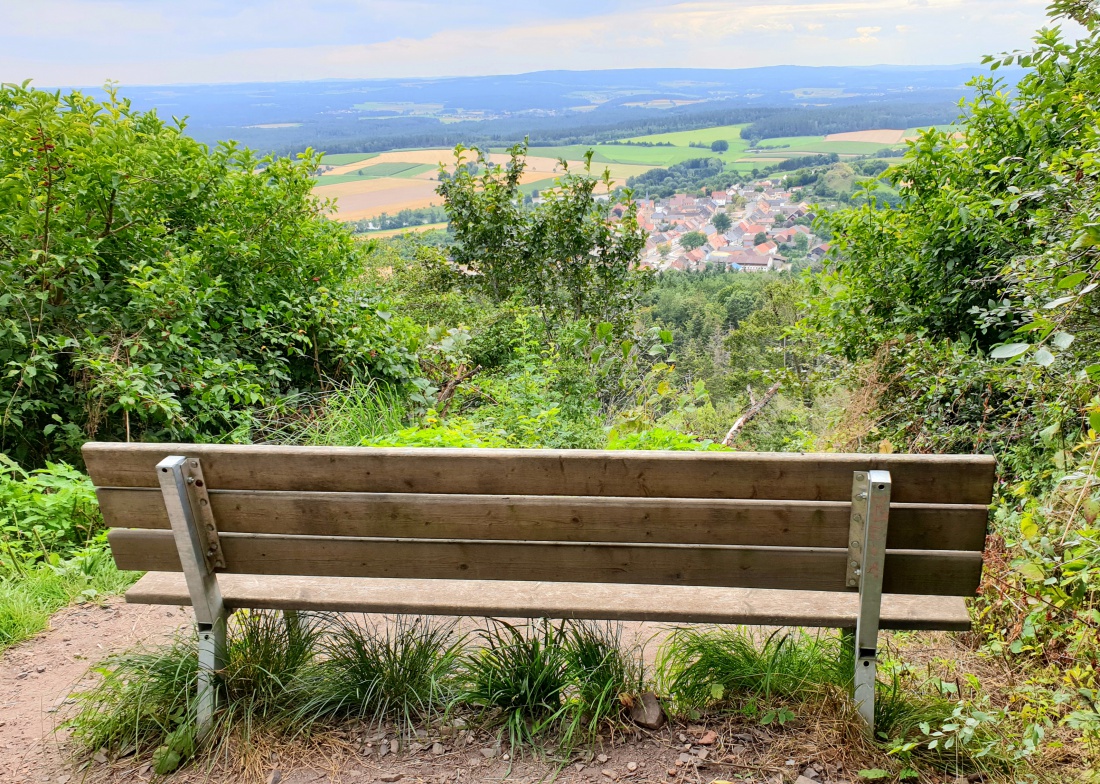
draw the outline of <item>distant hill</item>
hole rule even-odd
[[[311,145],[331,152],[370,151],[404,147],[451,145],[456,141],[505,142],[531,135],[536,143],[557,144],[763,120],[779,111],[806,108],[923,104],[922,120],[943,114],[942,122],[953,120],[955,103],[968,92],[965,83],[984,68],[977,65],[948,66],[803,67],[787,66],[741,69],[637,69],[586,71],[548,71],[514,75],[428,79],[395,79],[124,87],[120,90],[139,110],[156,108],[162,116],[189,117],[189,133],[209,143],[232,138],[259,149],[287,152]],[[1016,74],[1008,69],[1000,72],[1010,83]]]

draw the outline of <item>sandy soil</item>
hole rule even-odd
[[[173,608],[126,605],[118,598],[101,605],[82,605],[62,610],[53,617],[50,629],[37,637],[7,651],[0,660],[0,780],[8,784],[68,781],[75,771],[63,752],[64,733],[54,733],[54,728],[66,713],[70,695],[94,682],[88,670],[110,653],[131,649],[142,643],[154,644],[168,639],[179,629],[192,623],[190,612]]]
[[[899,144],[904,140],[905,130],[888,130],[873,130],[830,134],[825,137],[825,141],[842,141],[865,142],[888,145]]]

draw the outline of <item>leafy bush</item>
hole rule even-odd
[[[68,465],[50,463],[44,468],[27,472],[5,455],[0,454],[0,575],[21,571],[38,560],[46,560],[55,565],[92,542],[102,525],[94,488],[89,478]]]
[[[343,226],[324,217],[326,208],[311,195],[318,156],[305,152],[299,160],[259,158],[229,143],[210,150],[152,113],[138,113],[112,93],[103,103],[75,91],[69,95],[4,84],[0,89],[0,307],[0,449],[24,464],[41,464],[51,454],[73,456],[83,440],[157,438],[200,440],[223,437],[248,419],[247,410],[292,391],[322,388],[329,380],[374,375],[403,380],[411,372],[411,355],[372,295],[354,285],[363,265],[359,246]]]

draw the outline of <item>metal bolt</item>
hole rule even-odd
[[[186,483],[189,485],[193,485],[195,480],[194,479],[194,478],[190,476],[186,478]]]
[[[852,587],[856,586],[857,582],[855,579],[849,579],[848,582],[848,586]]]
[[[869,493],[865,492],[860,492],[857,497],[859,500],[863,500],[867,499]]]
[[[858,549],[860,548],[860,542],[858,541],[854,541],[852,542],[851,543],[851,547]]]
[[[861,574],[861,569],[858,568],[854,570],[853,574],[858,578]]]
[[[859,562],[854,560],[850,562],[852,567],[857,567],[859,566]]]
[[[857,473],[854,478],[858,481],[863,481],[866,479],[866,475],[862,473]]]
[[[854,514],[852,519],[854,520],[852,521],[858,524],[861,524],[863,521],[862,515],[858,514]]]
[[[197,468],[198,466],[198,461],[193,459],[189,461],[192,468]]]

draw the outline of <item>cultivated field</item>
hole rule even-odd
[[[843,142],[869,142],[882,145],[894,145],[902,143],[905,138],[905,130],[890,130],[875,130],[841,133],[830,134],[825,137],[825,141],[830,142],[838,141]]]
[[[421,149],[388,152],[370,156],[326,156],[325,164],[337,164],[318,178],[314,191],[319,198],[336,200],[335,217],[340,220],[355,220],[374,217],[382,213],[440,205],[443,201],[435,192],[438,182],[438,168],[441,163],[452,168],[455,161],[453,149]],[[559,154],[567,160],[571,168],[578,170],[583,167],[583,154],[588,147],[578,146],[570,148],[532,148],[521,180],[525,194],[550,187],[563,170],[557,159]],[[598,161],[594,160],[593,170],[600,173],[606,168],[610,170],[613,180],[620,184],[630,177],[648,170],[652,165]],[[490,155],[492,163],[504,164],[510,159],[503,150],[494,149]],[[468,154],[466,161],[474,157]]]

